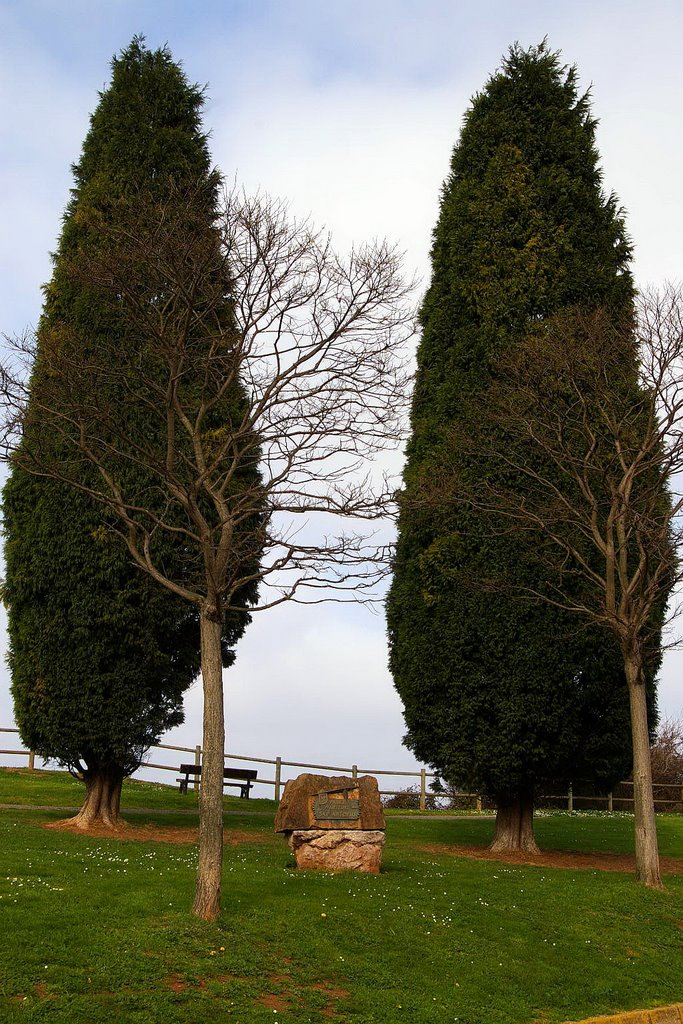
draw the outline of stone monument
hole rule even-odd
[[[332,872],[350,870],[379,874],[385,837],[385,822],[376,778],[366,775],[356,778],[304,774],[287,782],[275,821],[275,831],[284,833],[294,854],[297,868]]]

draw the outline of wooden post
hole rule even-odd
[[[356,764],[352,765],[352,776],[354,779],[358,777],[358,769]]]
[[[569,812],[573,812],[573,787],[571,783],[569,785],[567,803],[567,808]]]
[[[613,813],[613,793],[610,791],[608,794],[608,811],[609,813]]]
[[[476,811],[480,813],[482,812],[482,799],[481,795],[477,795],[476,798]]]
[[[201,746],[196,744],[195,751],[195,765],[200,768],[201,765]],[[199,774],[194,777],[193,787],[195,791],[199,791],[200,779]]]
[[[29,752],[28,769],[30,770],[34,770],[35,764],[35,753],[32,751]]]
[[[426,807],[426,770],[422,767],[420,774],[420,796],[419,807],[420,811],[425,811]]]
[[[277,755],[275,765],[275,773],[274,796],[275,801],[279,803],[280,799],[281,787],[281,757]]]

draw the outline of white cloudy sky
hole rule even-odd
[[[108,81],[110,57],[141,32],[152,47],[166,43],[194,81],[209,85],[205,117],[215,161],[227,176],[291,200],[294,210],[330,227],[339,245],[386,235],[405,248],[408,267],[427,279],[430,235],[436,216],[439,191],[469,97],[482,86],[512,41],[528,46],[546,37],[579,70],[583,86],[592,86],[606,186],[620,196],[636,246],[635,273],[640,284],[683,278],[683,144],[680,131],[683,85],[679,48],[683,32],[683,8],[677,0],[583,0],[553,4],[539,0],[198,0],[0,0],[0,330],[13,333],[38,320],[41,284],[50,276],[49,259],[70,185],[70,165],[78,156],[98,92]],[[402,711],[387,672],[384,619],[361,608],[284,608],[260,615],[241,643],[236,666],[226,675],[228,747],[236,753],[373,768],[411,768],[416,762],[402,746]],[[659,702],[666,715],[682,715],[681,653],[666,655]],[[197,686],[188,694],[186,723],[168,741],[192,745],[200,739],[200,696]],[[7,673],[0,675],[0,726],[13,724]]]

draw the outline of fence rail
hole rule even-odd
[[[437,777],[437,773],[422,768],[416,771],[360,768],[356,765],[340,766],[288,761],[280,757],[266,758],[226,753],[224,759],[261,764],[274,765],[274,778],[257,778],[253,783],[273,787],[275,800],[280,801],[283,783],[282,770],[290,768],[314,769],[329,772],[338,772],[356,777],[365,774],[415,779],[419,781],[418,808],[422,811],[426,810],[428,798],[434,794],[427,793],[427,779]],[[553,800],[565,802],[568,810],[573,812],[576,801],[605,802],[607,811],[612,812],[615,804],[628,804],[633,802],[633,797],[616,796],[611,792],[606,795],[574,794],[571,784],[567,793],[542,795],[539,799],[543,801]],[[667,783],[654,783],[653,790],[665,789],[672,793],[677,790],[677,797],[655,797],[654,804],[678,805],[678,809],[683,811],[683,785]],[[196,765],[201,764],[202,745],[192,747],[158,744],[149,749],[193,754]],[[35,769],[35,753],[23,748],[0,749],[0,754],[28,757],[28,768]],[[457,791],[457,799],[474,801],[477,812],[483,808],[482,794]],[[171,765],[150,761],[142,761],[141,767],[164,771],[179,772],[179,765]],[[405,790],[380,790],[381,796],[395,796],[405,792]],[[0,728],[0,733],[19,734],[17,728]],[[633,781],[626,781],[616,784],[620,787],[633,787]],[[200,782],[196,780],[193,788],[198,789]]]

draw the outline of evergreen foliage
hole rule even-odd
[[[70,767],[122,777],[137,767],[142,753],[164,731],[182,720],[182,694],[196,676],[200,663],[198,610],[136,569],[121,538],[115,532],[116,518],[83,492],[57,480],[30,474],[17,461],[3,493],[7,568],[3,595],[9,609],[10,663],[16,717],[24,742],[33,750]],[[38,331],[38,352],[31,392],[52,385],[40,352],[50,345],[78,343],[85,359],[90,347],[101,365],[131,366],[131,382],[135,380],[135,360],[143,357],[144,339],[138,338],[113,303],[73,272],[74,263],[99,250],[98,224],[131,214],[139,194],[161,202],[186,190],[205,198],[201,214],[210,225],[216,217],[219,177],[212,166],[201,122],[202,92],[188,81],[167,50],[150,51],[138,37],[114,60],[111,84],[101,96],[74,173],[75,183],[66,213]],[[119,375],[113,375],[113,383],[101,401],[119,410],[121,434],[144,436],[159,428],[153,412],[138,403],[127,403]],[[143,471],[124,457],[118,471],[127,487],[149,507],[163,500]],[[185,564],[183,549],[163,534],[156,541],[159,560],[178,578],[195,569]],[[223,663],[228,666],[234,658],[233,646],[249,621],[247,611],[230,613],[223,627]],[[30,417],[23,444],[50,448],[53,459],[67,458],[64,448]],[[245,606],[256,598],[254,586],[237,601]],[[84,481],[96,471],[84,462],[81,472]],[[243,404],[244,394],[231,397]],[[224,427],[217,416],[215,430]]]
[[[633,285],[628,267],[631,251],[616,198],[603,192],[589,98],[578,93],[575,68],[566,68],[544,43],[527,51],[515,46],[467,112],[444,189],[432,247],[432,280],[421,309],[422,329],[394,577],[388,600],[390,666],[405,709],[408,747],[454,783],[483,790],[504,804],[550,780],[588,779],[605,788],[630,770],[629,708],[622,661],[615,642],[596,628],[582,628],[571,614],[504,593],[484,593],[475,583],[494,574],[543,589],[525,538],[494,530],[470,509],[450,503],[422,503],[417,499],[453,460],[452,429],[467,413],[471,398],[484,396],[501,356],[539,322],[565,308],[606,306],[620,322],[632,314]],[[458,465],[460,474],[486,474],[485,464]]]

